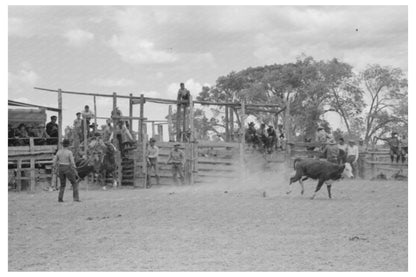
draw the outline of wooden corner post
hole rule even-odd
[[[61,89],[58,89],[58,110],[59,108],[58,115],[58,149],[61,149],[62,133],[62,93]]]
[[[143,94],[141,94],[140,97],[140,115],[141,119],[139,121],[139,141],[144,143],[145,139],[143,127],[144,109],[145,99]]]

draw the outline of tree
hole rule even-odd
[[[382,136],[387,132],[394,129],[396,125],[404,122],[407,127],[407,91],[408,83],[402,72],[399,68],[383,67],[379,65],[371,65],[364,70],[360,75],[361,83],[369,99],[369,106],[364,116],[364,126],[365,134],[364,139],[367,144],[373,136]]]

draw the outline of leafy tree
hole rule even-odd
[[[382,136],[386,133],[396,128],[397,124],[403,124],[407,127],[407,91],[408,83],[402,72],[399,68],[383,67],[379,65],[371,65],[364,70],[360,75],[360,79],[365,92],[369,98],[370,103],[368,109],[364,114],[364,139],[366,143],[374,136]]]

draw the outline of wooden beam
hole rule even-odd
[[[176,141],[180,142],[181,140],[181,108],[182,105],[181,104],[177,104],[176,117]]]

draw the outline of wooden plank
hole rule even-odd
[[[225,137],[226,142],[229,142],[230,141],[229,126],[229,107],[227,106],[225,106],[225,127],[226,139]]]

